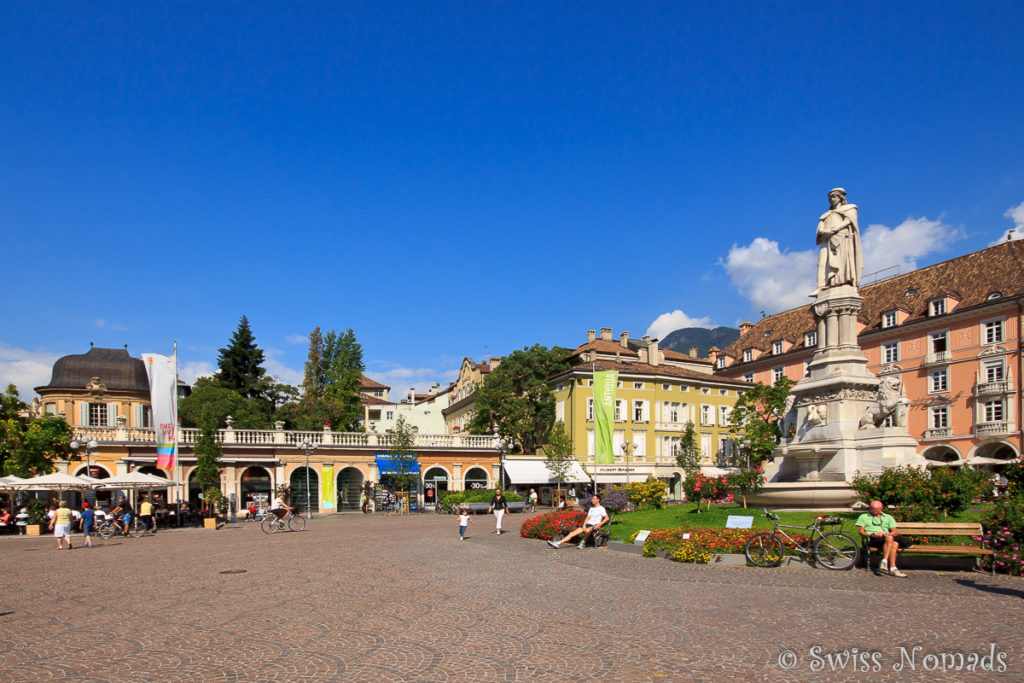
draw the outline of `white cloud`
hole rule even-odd
[[[308,336],[299,334],[288,334],[285,339],[288,344],[308,344],[309,341]]]
[[[214,368],[211,362],[205,361],[188,361],[183,363],[179,363],[178,372],[181,379],[191,385],[200,377],[209,376],[214,373]]]
[[[304,370],[296,370],[286,366],[277,358],[284,353],[279,349],[273,348],[267,348],[264,350],[265,358],[264,366],[270,376],[281,382],[297,387],[301,386],[304,376]]]
[[[651,324],[645,333],[653,338],[662,339],[670,333],[679,329],[694,327],[702,327],[706,328],[711,327],[709,317],[693,318],[678,309],[671,312],[664,313],[657,317]]]
[[[808,296],[815,288],[817,249],[794,252],[782,252],[777,242],[763,237],[757,237],[747,246],[732,245],[723,264],[734,286],[756,307],[768,313],[773,313],[810,302]]]
[[[387,361],[376,360],[368,362],[373,368],[368,368],[365,373],[369,377],[391,387],[388,397],[390,401],[398,402],[407,397],[409,388],[414,387],[418,393],[426,393],[432,385],[436,383],[440,384],[442,389],[458,377],[458,369],[440,371],[434,368],[412,368]]]
[[[893,229],[881,224],[872,224],[863,232],[862,245],[864,256],[864,276],[894,266],[898,266],[899,275],[917,269],[917,259],[934,252],[943,251],[950,243],[963,238],[963,231],[940,220],[909,217]],[[893,271],[881,274],[885,276],[897,274]]]
[[[50,381],[53,364],[60,356],[46,352],[38,351],[30,351],[10,346],[0,342],[0,391],[4,391],[9,384],[17,385],[21,399],[29,402],[35,394],[34,387],[45,385]]]
[[[734,286],[757,308],[770,314],[809,303],[809,297],[816,287],[818,248],[792,252],[780,250],[778,242],[759,236],[746,246],[733,245],[723,264]],[[894,229],[881,224],[870,225],[862,234],[862,245],[864,256],[863,274],[867,275],[897,265],[901,274],[917,269],[917,260],[929,254],[943,250],[952,242],[962,238],[964,231],[940,221],[909,217]]]
[[[1009,237],[1015,240],[1024,239],[1024,201],[1022,203],[1010,208],[1004,213],[1004,217],[1008,218],[1014,221],[1014,227],[1006,230],[998,239],[988,245],[993,246],[999,243],[1006,241]]]
[[[94,319],[92,322],[92,326],[103,329],[106,329],[116,331],[131,331],[127,327],[120,323],[115,321],[110,321],[102,319]]]

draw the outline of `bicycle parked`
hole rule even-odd
[[[97,532],[100,537],[106,540],[116,535],[121,534],[129,535],[136,538],[143,536],[147,531],[146,526],[137,516],[133,516],[130,522],[126,525],[121,521],[121,517],[116,517],[108,515],[97,527]]]
[[[289,510],[286,515],[278,519],[275,515],[271,514],[265,517],[260,523],[260,528],[264,533],[271,534],[281,531],[287,530],[292,531],[302,531],[305,527],[306,523],[306,519],[300,515],[296,515],[294,510]]]
[[[764,532],[752,536],[745,545],[744,552],[747,561],[759,567],[771,567],[778,566],[784,557],[786,541],[792,545],[795,550],[805,557],[812,556],[814,560],[830,570],[845,570],[855,566],[859,553],[859,543],[840,530],[843,523],[841,518],[818,515],[811,527],[806,527],[780,524],[778,515],[769,512],[764,508],[765,517],[774,521],[774,526],[771,532]],[[782,530],[789,529],[810,532],[806,546]],[[822,527],[829,527],[833,529],[823,533]],[[833,528],[838,525],[839,532]]]

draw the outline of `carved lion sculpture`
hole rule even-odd
[[[894,425],[904,427],[907,408],[911,402],[905,397],[902,383],[898,376],[892,375],[881,380],[878,390],[878,404],[869,406],[860,420],[859,425],[861,429],[881,426],[888,416],[894,416]]]

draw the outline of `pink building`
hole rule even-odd
[[[1022,453],[1022,401],[1016,386],[1022,375],[1021,324],[1024,307],[1024,245],[1015,240],[860,288],[863,304],[858,321],[858,341],[868,361],[868,368],[877,375],[899,374],[911,405],[908,415],[909,433],[920,442],[918,453],[937,463],[966,463],[976,467],[1000,465]],[[770,384],[783,375],[797,382],[803,376],[819,339],[810,304],[742,325],[740,338],[724,350],[711,352],[718,376]]]

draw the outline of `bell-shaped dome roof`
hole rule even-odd
[[[126,349],[113,349],[92,347],[86,354],[67,355],[57,360],[53,367],[51,380],[48,385],[36,388],[37,392],[52,389],[85,389],[90,383],[93,377],[98,377],[100,382],[106,386],[107,391],[149,392],[148,378],[142,360],[131,356]]]

